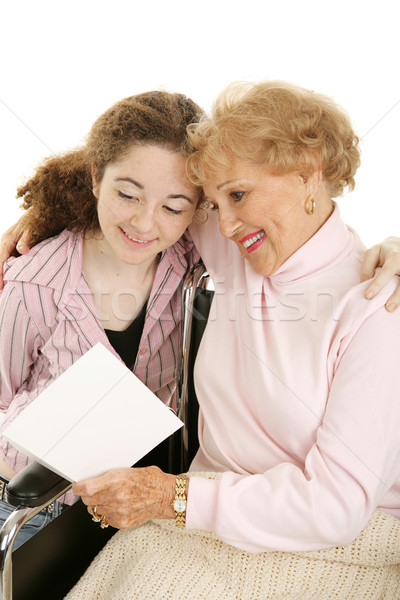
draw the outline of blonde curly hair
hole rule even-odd
[[[214,104],[211,117],[205,117],[197,124],[189,125],[189,140],[195,151],[188,157],[187,168],[189,178],[197,185],[203,185],[212,180],[216,172],[227,168],[233,156],[264,163],[278,175],[293,172],[313,172],[320,167],[327,192],[331,198],[341,195],[347,186],[351,191],[355,187],[354,175],[360,163],[359,140],[345,111],[330,98],[287,82],[277,81],[267,81],[258,83],[234,83],[227,87],[219,96]]]

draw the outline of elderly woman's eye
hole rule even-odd
[[[209,209],[211,212],[215,212],[218,211],[218,205],[210,203],[209,205]]]
[[[234,191],[229,194],[232,199],[236,202],[239,202],[243,197],[245,193],[246,192],[240,191]]]

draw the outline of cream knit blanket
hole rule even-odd
[[[270,552],[255,554],[245,552],[222,542],[212,533],[177,529],[173,521],[152,521],[134,530],[120,531],[110,540],[65,600],[306,600],[400,600],[400,521],[387,513],[375,511],[369,523],[352,544],[342,547],[310,552]]]

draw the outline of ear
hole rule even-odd
[[[321,184],[322,180],[322,172],[320,168],[316,170],[311,172],[304,172],[300,173],[300,175],[306,188],[306,193],[307,197],[313,198],[316,194]]]
[[[91,166],[92,186],[92,190],[95,197],[98,198],[98,187],[100,182],[98,180],[97,173],[96,169],[94,165]]]

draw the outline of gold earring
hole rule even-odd
[[[204,201],[201,201],[196,209],[194,216],[194,222],[205,223],[208,219],[208,214],[209,202],[206,200],[202,200]]]
[[[312,215],[314,214],[316,206],[314,199],[309,199],[306,201],[305,208],[307,214]]]

